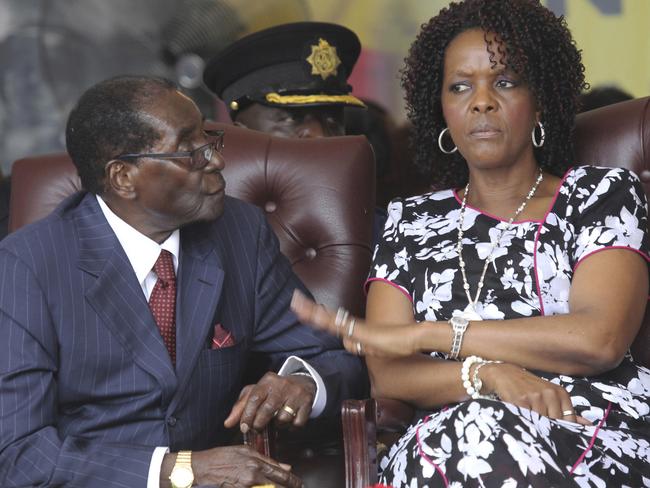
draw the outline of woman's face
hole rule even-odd
[[[445,51],[443,81],[441,99],[443,112],[451,137],[470,167],[488,169],[526,163],[535,163],[531,138],[531,132],[537,120],[534,97],[528,87],[519,76],[507,68],[497,53],[494,59],[496,66],[491,62],[482,29],[471,29],[460,34],[451,41]],[[447,140],[445,148],[451,144]]]

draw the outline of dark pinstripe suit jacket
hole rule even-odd
[[[291,353],[309,360],[324,378],[328,394],[327,412],[335,411],[342,397],[354,396],[363,383],[361,362],[340,349],[339,342],[298,324],[288,307],[293,288],[302,287],[279,250],[277,240],[259,209],[237,200],[227,199],[224,215],[215,222],[192,225],[181,230],[181,255],[178,276],[177,325],[177,367],[174,371],[144,296],[126,256],[92,195],[77,194],[64,202],[50,216],[9,236],[0,243],[0,340],[4,341],[0,364],[0,486],[144,487],[154,445],[168,445],[173,449],[205,449],[224,442],[223,421],[242,387],[243,368],[251,351],[267,353],[276,367]],[[215,322],[232,331],[236,345],[216,351],[209,348]]]

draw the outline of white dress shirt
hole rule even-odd
[[[103,213],[125,252],[145,296],[148,301],[157,280],[153,267],[163,249],[169,251],[173,257],[174,270],[177,274],[180,254],[180,230],[175,230],[163,243],[159,244],[138,231],[115,214],[98,194],[96,198]],[[320,376],[307,362],[296,356],[289,356],[277,374],[285,376],[300,370],[307,370],[316,384],[316,392],[311,411],[310,418],[317,417],[325,408],[327,397],[325,386]],[[164,455],[169,452],[169,447],[155,447],[152,457],[148,474],[147,488],[159,488],[160,471]]]

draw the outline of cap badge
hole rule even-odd
[[[318,45],[311,45],[311,53],[305,60],[312,66],[311,75],[320,75],[324,81],[326,79],[331,75],[337,75],[337,69],[341,62],[336,51],[336,47],[331,46],[326,40],[320,38]]]

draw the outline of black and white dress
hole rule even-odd
[[[556,486],[599,487],[650,487],[650,370],[636,365],[629,354],[618,368],[600,376],[588,378],[572,377],[535,372],[543,377],[568,389],[577,413],[593,422],[593,427],[547,418],[527,409],[497,400],[481,399],[452,404],[422,416],[380,462],[382,482],[397,487],[539,487]],[[584,258],[602,250],[625,247],[648,259],[647,204],[639,179],[627,170],[586,166],[570,169],[562,180],[550,209],[541,221],[518,221],[501,238],[493,265],[489,265],[477,310],[484,319],[507,319],[568,313],[569,290],[573,274]],[[455,310],[463,310],[468,301],[463,288],[456,246],[461,201],[455,191],[445,190],[391,202],[382,241],[377,245],[369,281],[382,280],[398,288],[411,300],[417,321],[447,321]],[[474,293],[492,242],[508,223],[468,206],[465,213],[462,250],[470,286]],[[434,356],[446,358],[445,354],[433,352]]]

